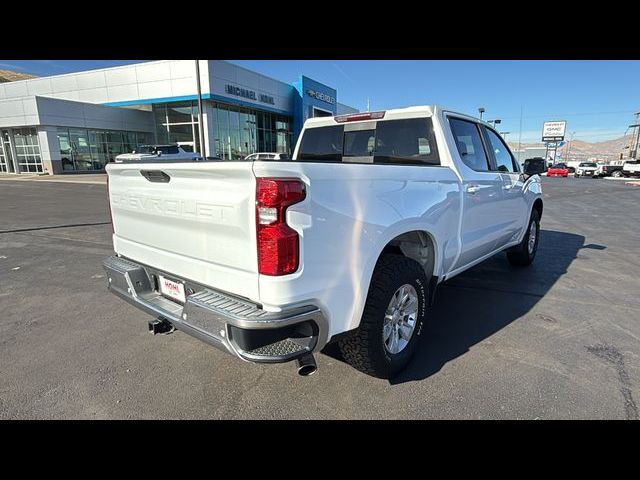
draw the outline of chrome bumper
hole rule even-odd
[[[326,318],[316,306],[308,305],[277,312],[266,312],[254,303],[205,287],[189,282],[195,292],[187,296],[184,306],[166,298],[158,292],[155,284],[158,273],[176,277],[169,272],[164,272],[115,255],[103,260],[103,266],[107,274],[108,289],[126,301],[153,316],[169,322],[176,328],[209,344],[239,357],[243,360],[262,363],[277,363],[290,361],[323,348],[328,339],[328,328]]]

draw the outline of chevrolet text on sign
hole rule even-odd
[[[543,126],[542,141],[561,141],[564,139],[566,126],[566,121],[547,121],[549,122],[544,122]]]

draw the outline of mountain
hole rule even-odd
[[[558,149],[558,152],[565,161],[572,160],[611,160],[618,159],[622,152],[624,158],[629,157],[630,147],[634,138],[633,133],[619,138],[600,142],[595,142],[591,143],[580,140],[567,141],[563,146]],[[542,143],[533,143],[531,144],[522,144],[521,149],[529,148],[544,149],[546,146]],[[518,147],[518,143],[508,142],[512,150],[516,151]]]
[[[13,81],[24,80],[37,77],[34,75],[21,73],[13,71],[7,70],[0,70],[0,83],[12,82]]]

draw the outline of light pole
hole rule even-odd
[[[198,124],[199,130],[200,146],[201,154],[203,159],[206,160],[206,155],[205,144],[203,112],[202,105],[201,84],[200,77],[199,60],[196,60],[196,72],[197,86],[198,108],[198,112],[199,120]]]
[[[480,115],[480,120],[482,120],[483,113],[485,112],[485,108],[484,107],[480,107],[479,106],[478,111]]]
[[[490,124],[494,129],[496,125],[501,123],[501,121],[500,119],[496,119],[494,120],[490,120],[486,122]]]
[[[506,135],[507,135],[511,132],[499,132],[501,136],[502,135],[504,140],[506,141]]]
[[[574,131],[575,132],[571,132],[571,136],[567,147],[566,156],[566,160],[568,163],[569,159],[569,156],[571,149],[573,139],[576,132]]]
[[[629,128],[636,128],[636,138],[632,144],[632,148],[630,152],[630,158],[633,158],[637,160],[640,156],[638,153],[638,149],[640,141],[640,124],[638,120],[640,116],[640,112],[634,113],[636,119],[635,124],[629,126]]]

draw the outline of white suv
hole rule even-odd
[[[290,159],[289,155],[285,153],[277,153],[261,152],[251,154],[246,157],[245,156],[245,160],[253,161],[262,160],[285,161]]]
[[[596,177],[597,175],[598,165],[593,162],[583,162],[578,165],[575,171],[575,178],[579,178],[585,176]]]
[[[127,163],[133,161],[160,161],[195,160],[201,158],[199,152],[186,152],[181,146],[175,145],[141,145],[135,149],[132,153],[123,154],[116,156],[115,163]]]

